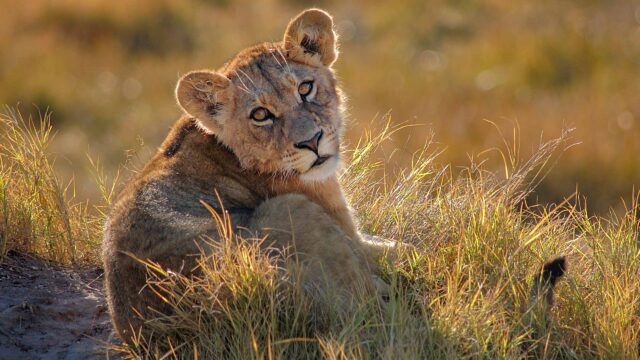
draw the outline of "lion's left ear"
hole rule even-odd
[[[288,56],[293,59],[312,65],[320,65],[329,66],[336,60],[338,55],[336,35],[333,29],[333,21],[331,16],[325,11],[318,9],[308,9],[301,13],[290,22],[286,30],[284,38],[284,46]]]

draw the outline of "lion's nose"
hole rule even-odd
[[[321,138],[323,134],[323,130],[321,130],[315,134],[312,138],[295,144],[295,147],[300,149],[304,149],[305,148],[310,150],[317,154],[318,152],[318,145]]]

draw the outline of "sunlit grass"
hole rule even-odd
[[[62,180],[54,170],[55,158],[50,152],[49,147],[54,135],[49,121],[50,113],[45,113],[36,119],[25,119],[20,113],[6,106],[0,116],[0,259],[10,250],[39,254],[48,259],[62,263],[94,263],[98,261],[102,224],[101,217],[93,215],[90,203],[75,199],[74,179]]]

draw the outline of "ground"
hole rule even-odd
[[[0,262],[0,330],[0,359],[85,359],[93,357],[105,357],[105,346],[113,337],[107,309],[104,298],[102,281],[103,277],[102,270],[97,267],[65,268],[54,265],[37,258],[12,252]]]

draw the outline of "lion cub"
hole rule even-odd
[[[201,200],[220,211],[219,196],[236,229],[247,229],[254,235],[267,237],[265,244],[279,249],[291,248],[306,269],[302,279],[318,286],[322,277],[330,281],[329,285],[350,294],[358,287],[373,288],[372,272],[378,248],[361,239],[336,176],[340,155],[340,144],[343,127],[343,99],[331,66],[337,58],[336,37],[331,16],[319,9],[310,9],[295,17],[287,27],[283,41],[262,44],[246,49],[217,71],[206,70],[190,72],[180,79],[176,91],[177,101],[186,114],[173,127],[157,153],[117,198],[105,227],[103,252],[108,300],[115,328],[121,337],[127,341],[144,326],[140,317],[150,316],[163,307],[161,301],[145,286],[146,270],[135,258],[151,260],[173,270],[188,273],[194,270],[200,249],[207,249],[206,237],[217,238],[216,225]]]

